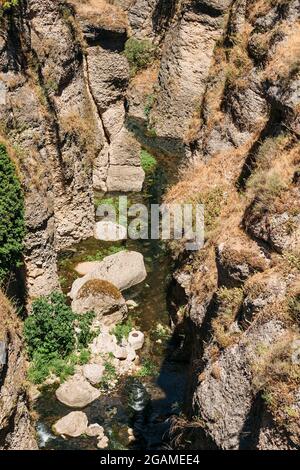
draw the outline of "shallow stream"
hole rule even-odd
[[[60,254],[60,276],[63,289],[67,294],[73,281],[78,276],[73,269],[79,262],[94,259],[96,254],[109,252],[123,245],[125,249],[137,251],[143,254],[148,274],[146,281],[123,293],[126,300],[132,299],[139,305],[128,313],[135,326],[145,333],[145,346],[138,352],[141,361],[150,360],[155,372],[145,377],[132,377],[122,378],[115,390],[103,396],[82,410],[87,414],[90,423],[98,423],[104,427],[105,433],[109,438],[109,449],[158,449],[168,447],[168,431],[170,423],[170,416],[179,413],[184,397],[186,367],[178,361],[176,352],[181,339],[157,333],[159,323],[167,332],[170,322],[167,307],[167,289],[171,268],[171,260],[165,248],[159,240],[127,240],[118,244],[89,239]],[[39,418],[37,429],[41,449],[97,449],[97,438],[83,437],[65,439],[54,435],[51,430],[52,425],[60,418],[72,410],[55,399],[55,386],[44,388],[35,405]],[[165,181],[165,176],[158,168],[153,175],[148,177],[143,193],[127,195],[131,203],[142,203],[147,205],[160,202]],[[127,428],[133,428],[135,440],[129,443]],[[105,195],[106,200],[111,195]]]

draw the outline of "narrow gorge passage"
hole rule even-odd
[[[34,450],[38,456],[61,455],[57,450],[79,450],[90,459],[116,451],[193,452],[198,456],[223,455],[232,450],[246,450],[253,459],[269,450],[300,451],[300,28],[300,0],[0,0],[0,451]],[[129,208],[127,221],[119,204],[126,195]],[[143,236],[144,221],[150,222],[147,236]]]
[[[145,377],[128,374],[120,379],[115,389],[102,394],[99,399],[81,410],[88,416],[89,422],[100,424],[109,438],[109,450],[136,449],[164,449],[171,447],[169,432],[172,416],[180,414],[185,397],[186,379],[186,368],[184,358],[180,357],[180,348],[183,343],[183,337],[178,334],[172,334],[170,313],[168,311],[168,292],[171,276],[172,261],[164,243],[159,240],[128,240],[120,242],[101,242],[93,237],[74,246],[60,254],[59,272],[64,290],[67,294],[78,275],[74,269],[77,264],[96,257],[97,253],[120,249],[137,251],[143,254],[146,263],[147,277],[145,281],[125,292],[125,299],[136,302],[134,308],[130,310],[127,320],[132,321],[136,329],[143,331],[146,337],[144,347],[138,351],[141,363],[150,362],[152,368]],[[56,399],[55,394],[56,385],[45,386],[35,405],[35,410],[38,415],[37,429],[39,448],[44,449],[97,449],[97,439],[88,437],[66,438],[55,436],[51,428],[57,420],[67,414],[71,410]],[[148,208],[152,204],[161,204],[165,183],[170,180],[161,167],[157,167],[146,179],[143,190],[140,194],[132,193],[127,194],[129,204],[145,204]],[[95,198],[98,203],[109,200],[118,204],[120,194],[102,194],[96,193]],[[135,439],[129,442],[128,427],[133,429]]]

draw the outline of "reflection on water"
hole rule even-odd
[[[158,324],[169,326],[169,318],[166,301],[166,290],[171,270],[171,260],[162,243],[157,240],[127,240],[119,243],[127,249],[141,252],[144,257],[148,275],[146,281],[123,293],[126,298],[135,300],[139,306],[129,313],[136,326],[145,333],[146,339],[143,350],[139,352],[140,357],[150,359],[157,367],[157,373],[151,377],[122,379],[118,388],[108,395],[104,395],[83,410],[87,415],[90,423],[98,423],[104,427],[105,433],[110,438],[109,449],[158,449],[162,447],[167,434],[170,415],[180,412],[180,405],[183,401],[186,367],[173,359],[173,353],[178,346],[174,338],[157,342],[153,332]],[[47,387],[36,402],[36,409],[40,417],[37,430],[41,449],[96,449],[97,439],[84,437],[65,439],[53,436],[51,429],[53,423],[72,410],[55,399],[55,388]],[[118,243],[110,243],[89,239],[61,254],[60,263],[60,275],[64,292],[69,292],[72,283],[78,276],[74,270],[76,264]],[[164,178],[162,172],[158,171],[152,181],[148,181],[147,190],[142,194],[128,195],[132,202],[154,203],[160,201]],[[133,429],[136,440],[130,444],[127,431],[128,427]]]

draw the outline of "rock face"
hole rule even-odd
[[[0,65],[1,78],[0,82],[1,104],[0,117],[4,136],[16,150],[16,159],[22,178],[25,196],[27,233],[25,244],[26,287],[30,298],[48,294],[59,287],[57,268],[57,252],[92,235],[94,223],[93,187],[101,190],[122,188],[127,191],[141,190],[144,174],[140,166],[140,147],[130,132],[125,129],[125,113],[124,100],[129,77],[128,63],[122,52],[127,35],[125,16],[117,7],[102,2],[100,12],[91,1],[83,8],[76,2],[31,0],[13,9],[13,22],[4,14],[3,33],[1,40]]]
[[[53,429],[55,433],[60,435],[73,437],[77,437],[83,434],[87,431],[88,425],[88,421],[87,417],[84,412],[76,411],[70,413],[56,422],[53,426]]]
[[[84,283],[82,287],[81,287],[72,303],[72,309],[75,313],[84,315],[85,313],[93,311],[96,315],[96,320],[98,325],[104,325],[109,326],[122,321],[127,312],[127,308],[125,300],[119,290],[115,286],[115,285],[107,281],[99,279],[91,279]]]
[[[125,251],[106,257],[102,262],[98,262],[96,267],[93,271],[78,279],[73,283],[71,291],[69,295],[73,300],[77,299],[81,289],[85,284],[88,281],[96,279],[108,281],[116,286],[120,291],[125,290],[145,280],[147,275],[144,263],[143,257],[140,253],[131,251]]]
[[[171,303],[173,321],[186,331],[184,354],[188,361],[190,369],[186,407],[188,423],[183,440],[192,442],[191,449],[298,449],[300,444],[299,427],[299,380],[293,375],[299,371],[298,347],[300,336],[298,319],[299,285],[299,154],[299,67],[295,64],[294,43],[298,41],[299,1],[256,3],[246,0],[227,1],[207,0],[200,2],[185,2],[174,15],[171,28],[164,33],[157,79],[153,72],[152,98],[145,117],[142,108],[148,102],[137,77],[132,82],[129,89],[129,115],[141,134],[149,132],[143,141],[166,155],[192,156],[178,184],[170,188],[165,199],[168,204],[190,200],[205,201],[206,242],[202,250],[191,255],[180,242],[171,246],[178,268],[173,278]],[[139,36],[138,28],[144,25],[143,33],[147,38],[158,37],[134,4],[132,21],[135,36]],[[153,11],[153,2],[146,2],[149,11]],[[153,127],[156,133],[153,137],[148,134]],[[179,437],[174,425],[174,439]],[[194,416],[203,426],[194,423]]]
[[[24,355],[24,345],[21,336],[21,325],[16,313],[2,293],[0,291],[0,342],[1,346],[0,361],[0,400],[1,404],[0,415],[0,450],[34,450],[38,448],[28,402],[28,397],[24,384],[26,377],[26,359]]]
[[[61,385],[59,387],[56,391],[56,396],[59,401],[72,408],[83,408],[98,398],[99,398],[100,394],[99,390],[91,386],[87,380],[80,374],[76,374],[68,380]]]

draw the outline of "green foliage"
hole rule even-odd
[[[67,377],[74,374],[76,361],[74,361],[74,357],[72,356],[63,359],[59,357],[56,353],[50,355],[46,355],[43,353],[38,352],[34,353],[32,362],[28,371],[28,379],[32,382],[36,384],[40,384],[45,381],[50,374],[54,374],[62,381],[66,380]]]
[[[54,292],[48,296],[39,298],[32,303],[32,314],[24,321],[24,335],[28,353],[31,363],[28,374],[28,379],[35,383],[41,383],[51,374],[55,374],[62,381],[74,373],[74,366],[78,364],[82,365],[88,363],[90,359],[90,352],[86,347],[99,332],[92,330],[92,323],[95,316],[94,312],[89,312],[82,315],[75,315],[67,304],[65,296],[59,292]],[[77,344],[79,351],[75,352]]]
[[[15,168],[8,155],[5,145],[0,144],[0,234],[0,283],[2,283],[13,268],[20,265],[23,246],[23,240],[25,232],[24,217],[24,201],[21,186],[16,175]]]
[[[32,303],[32,314],[25,320],[24,327],[24,334],[27,346],[29,357],[33,358],[34,353],[47,354],[45,355],[57,354],[64,358],[74,350],[75,344],[74,324],[75,316],[70,308],[66,303],[64,295],[58,292],[54,292],[48,296],[39,298]]]
[[[158,323],[152,331],[152,337],[153,335],[154,339],[165,340],[171,337],[171,331],[169,327],[165,325]]]
[[[157,162],[156,158],[144,149],[142,149],[141,152],[141,164],[146,174],[152,173],[155,169],[157,166]]]
[[[138,71],[146,67],[154,60],[155,56],[155,48],[152,43],[148,40],[139,40],[132,37],[128,39],[125,45],[125,49],[124,53],[130,65],[132,76]]]
[[[131,320],[129,319],[124,323],[116,325],[114,329],[112,330],[112,334],[114,334],[116,336],[118,343],[121,343],[122,339],[127,339],[130,333],[133,329],[133,325]]]
[[[157,367],[155,363],[149,359],[145,359],[142,361],[142,365],[140,369],[137,373],[136,375],[139,377],[153,376],[154,375],[157,373]]]
[[[81,347],[85,348],[95,337],[99,332],[91,330],[92,323],[95,317],[95,313],[93,312],[87,312],[87,313],[80,315],[78,315],[76,322],[77,325],[80,331],[77,336],[78,343]]]
[[[0,2],[0,10],[1,8],[5,11],[8,11],[15,7],[16,7],[20,5],[22,0],[5,0]]]
[[[83,365],[88,364],[91,358],[91,352],[87,349],[81,349],[78,358],[78,363],[79,365]]]
[[[105,369],[100,385],[99,383],[100,388],[104,389],[106,390],[110,388],[110,386],[111,382],[117,379],[117,372],[115,366],[111,363],[112,359],[110,356],[107,361],[103,364]]]

